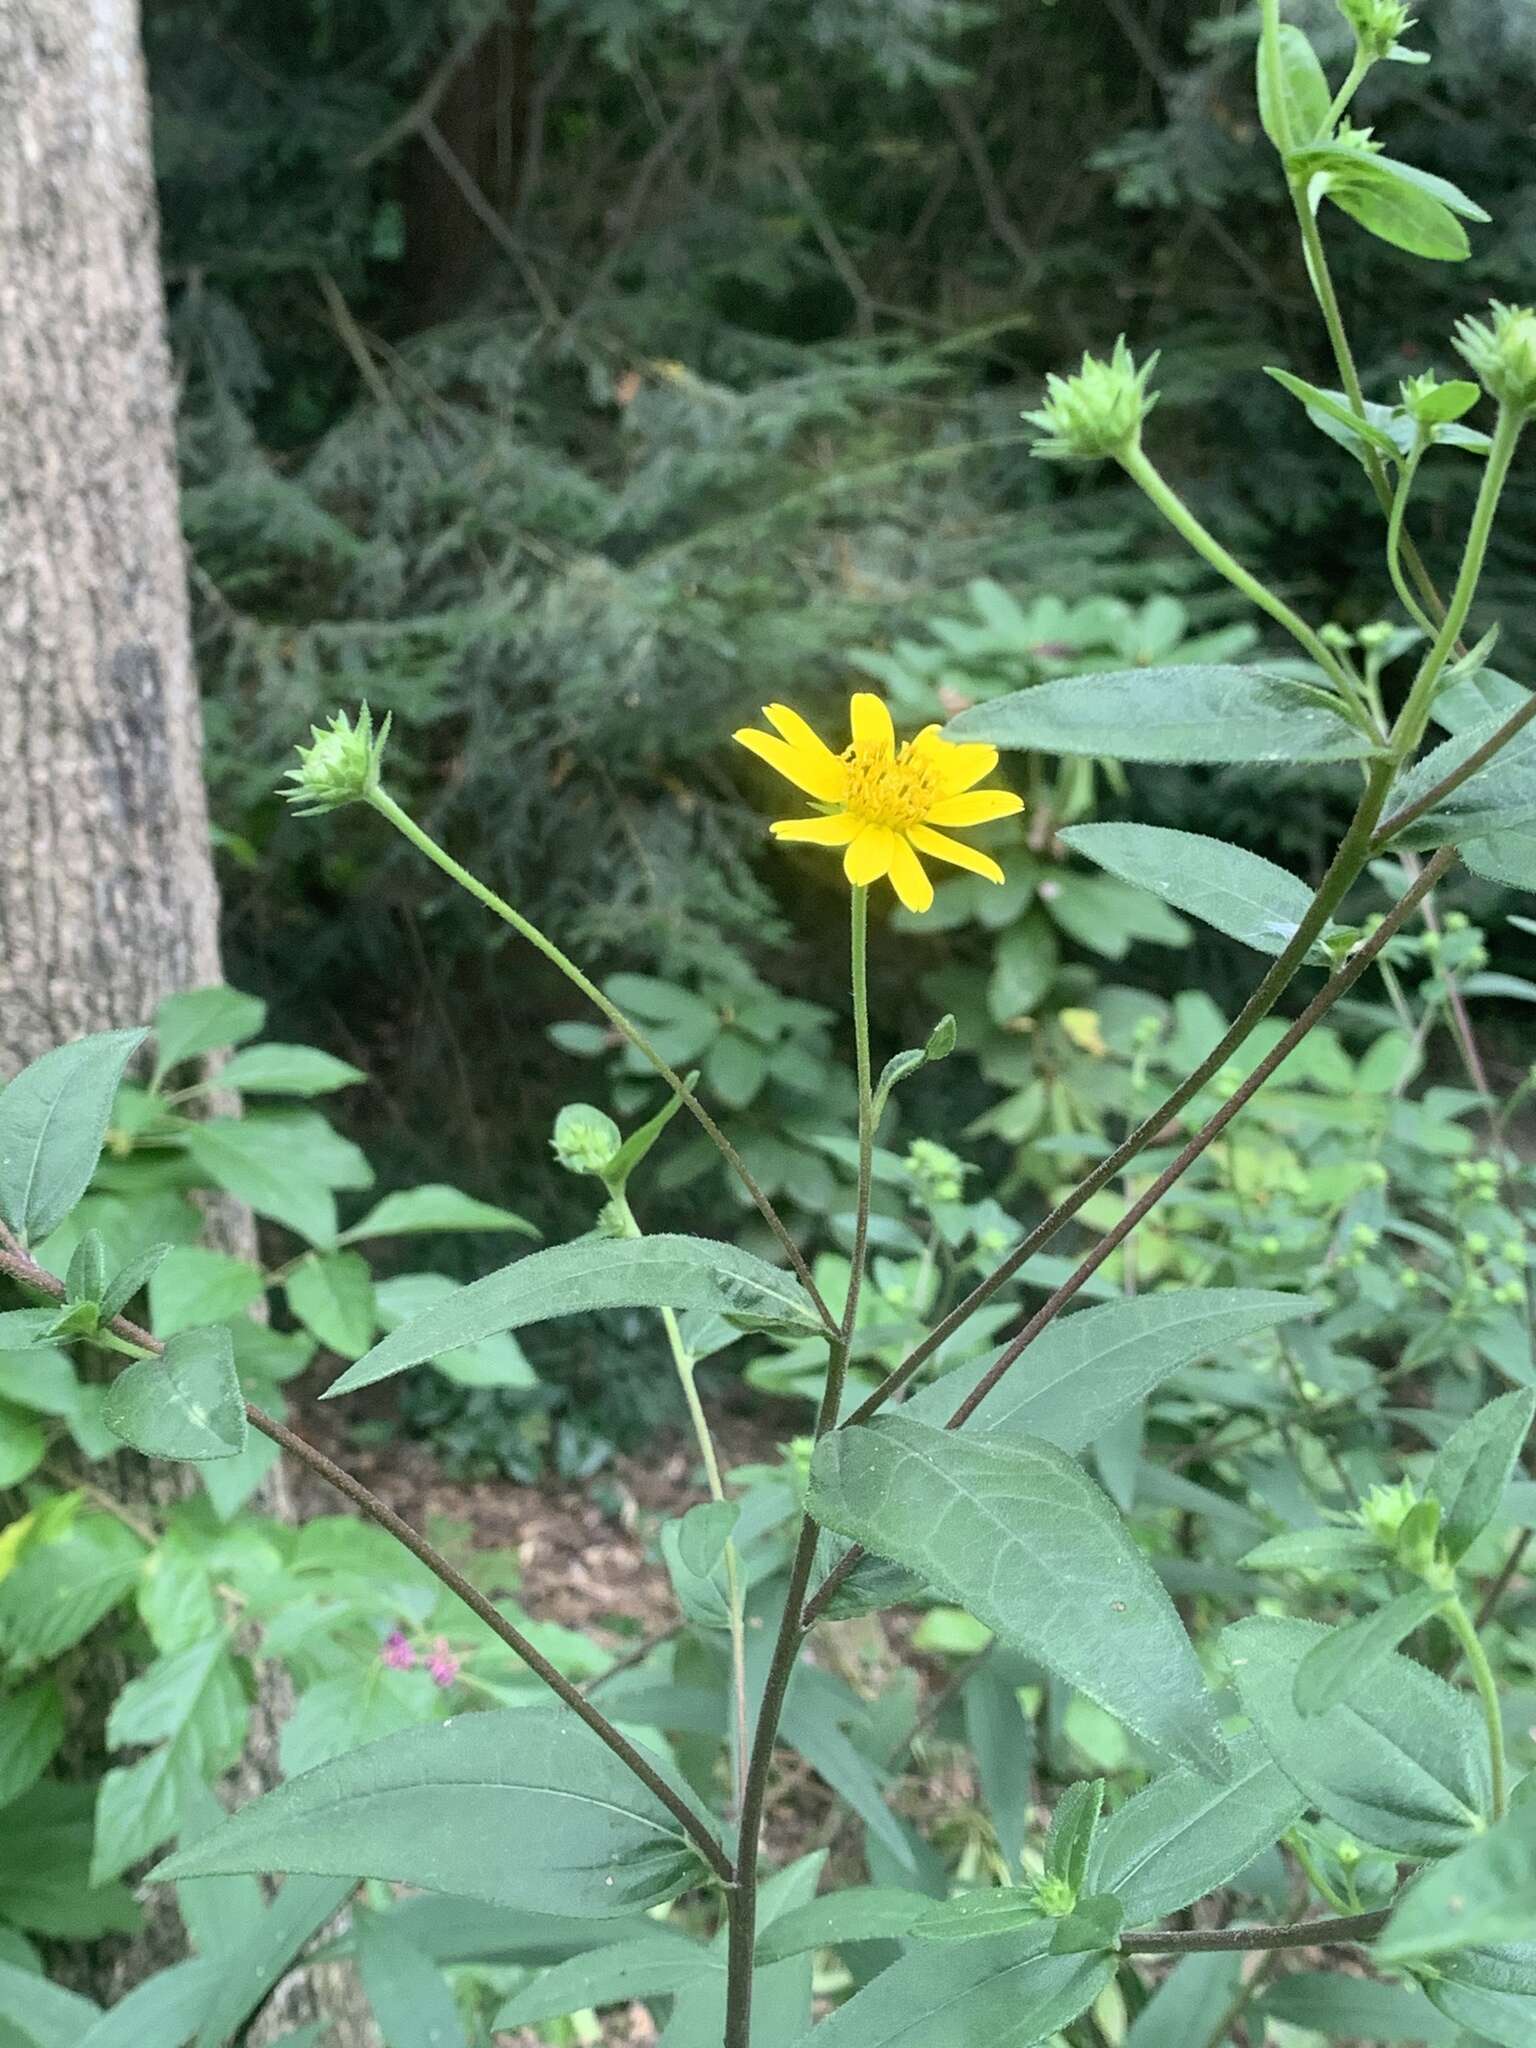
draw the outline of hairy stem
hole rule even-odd
[[[1476,1627],[1459,1596],[1452,1599],[1442,1611],[1463,1649],[1482,1705],[1490,1755],[1492,1821],[1503,1818],[1507,1805],[1505,1738],[1497,1683]]]
[[[780,1245],[830,1335],[838,1329],[796,1242],[741,1156],[683,1078],[661,1057],[649,1040],[555,942],[448,854],[388,793],[379,788],[368,799],[373,808],[453,881],[530,943],[564,975],[629,1043],[642,1055],[694,1117],[748,1193]]]
[[[946,1429],[961,1428],[996,1385],[1121,1244],[1156,1207],[1328,1012],[1358,981],[1456,859],[1455,848],[1442,848],[1369,939],[1356,949],[1249,1076],[1027,1322],[948,1419]],[[846,1579],[859,1553],[855,1549],[845,1554],[805,1608],[803,1620],[807,1628],[820,1616],[833,1593]]]
[[[1373,853],[1381,850],[1419,818],[1436,807],[1499,754],[1536,716],[1536,693],[1505,720],[1494,733],[1459,765],[1417,799],[1386,818],[1373,835],[1371,846]]]
[[[731,1884],[735,1871],[706,1822],[666,1781],[646,1758],[431,1542],[351,1474],[288,1427],[253,1404],[246,1403],[248,1424],[294,1457],[396,1539],[448,1588],[574,1712],[672,1814],[722,1883]],[[24,1252],[7,1233],[0,1250],[0,1269],[24,1286],[55,1300],[64,1299],[64,1286]],[[160,1356],[165,1346],[150,1332],[119,1315],[109,1325],[116,1335],[150,1355]]]
[[[1174,1955],[1219,1952],[1253,1952],[1295,1948],[1365,1945],[1381,1932],[1390,1917],[1391,1908],[1356,1915],[1285,1925],[1124,1934],[1118,1946],[1123,1954]]]

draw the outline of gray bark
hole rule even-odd
[[[174,389],[165,332],[145,84],[136,0],[0,0],[0,1077],[64,1039],[147,1020],[164,994],[220,980],[217,894],[210,854],[174,455]],[[71,1958],[70,1974],[110,1996],[185,1952],[179,1921],[161,1906],[129,1949]],[[286,1702],[275,1667],[268,1670],[235,1796],[248,1797],[276,1778],[276,1733]],[[292,1983],[280,2000],[285,2025],[326,2014],[343,2038],[360,2039],[349,1980],[327,1971],[321,1984]],[[111,1472],[123,1500],[160,1506],[180,1472],[125,1455]],[[228,1248],[255,1255],[251,1217],[220,1204],[209,1229]],[[279,1514],[286,1505],[279,1478],[262,1505]]]

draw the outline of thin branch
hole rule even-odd
[[[776,167],[799,200],[826,257],[854,301],[859,331],[867,334],[873,327],[873,301],[868,287],[835,230],[805,172],[768,113],[759,94],[739,72],[732,80]]]
[[[560,309],[519,239],[488,200],[473,176],[443,135],[435,120],[428,116],[419,123],[422,140],[488,234],[519,271],[546,324],[552,327],[560,322]]]
[[[355,1477],[292,1430],[251,1403],[245,1403],[248,1424],[298,1460],[391,1535],[453,1593],[564,1702],[674,1816],[720,1881],[734,1883],[735,1870],[707,1824],[641,1753],[433,1544]],[[36,1263],[0,1225],[0,1268],[22,1285],[57,1301],[65,1298],[63,1283]],[[150,1354],[161,1355],[165,1346],[152,1333],[120,1315],[108,1325],[116,1335]]]
[[[1193,1953],[1267,1951],[1300,1948],[1364,1945],[1372,1940],[1387,1925],[1392,1908],[1362,1914],[1281,1926],[1262,1926],[1124,1934],[1118,1947],[1123,1954],[1182,1955]]]
[[[961,1428],[1002,1378],[1132,1232],[1164,1198],[1331,1009],[1353,987],[1445,873],[1457,856],[1454,847],[1442,848],[1377,929],[1338,970],[1242,1084],[1026,1323],[948,1419],[946,1429]],[[857,1549],[847,1552],[807,1605],[802,1621],[809,1627],[854,1567],[860,1553]]]
[[[1372,852],[1378,851],[1424,814],[1434,808],[1487,764],[1536,716],[1535,692],[1492,735],[1460,764],[1420,797],[1383,821],[1371,839]]]
[[[349,169],[361,171],[422,130],[433,118],[444,95],[487,32],[485,21],[480,21],[466,28],[434,71],[416,100],[350,160]]]
[[[994,237],[1009,251],[1026,277],[1033,277],[1039,266],[1039,254],[1011,218],[983,139],[965,97],[951,87],[940,90],[937,98],[973,175],[985,217]]]

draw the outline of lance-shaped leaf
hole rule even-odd
[[[802,1335],[820,1327],[802,1289],[792,1277],[728,1243],[693,1237],[662,1235],[638,1239],[589,1238],[531,1254],[463,1289],[403,1324],[370,1350],[328,1390],[327,1399],[363,1387],[446,1352],[474,1344],[490,1336],[558,1317],[599,1309],[633,1307],[711,1310],[754,1327],[786,1327]]]
[[[1426,1988],[1431,2001],[1452,2022],[1500,2048],[1527,2048],[1536,2035],[1536,1940],[1465,1949],[1439,1958]]]
[[[917,1573],[995,1632],[1007,1644],[1039,1659],[1169,1757],[1222,1777],[1228,1760],[1204,1677],[1169,1597],[1107,1498],[1071,1459],[1042,1439],[952,1434],[898,1415],[824,1437],[812,1463],[811,1510],[827,1526]]]
[[[1306,1652],[1297,1668],[1293,1691],[1295,1706],[1304,1715],[1320,1714],[1350,1696],[1370,1672],[1445,1604],[1447,1595],[1443,1589],[1419,1584],[1356,1622],[1329,1630]]]
[[[1536,817],[1536,726],[1525,726],[1495,755],[1396,837],[1396,844],[1427,849],[1450,841],[1458,844],[1529,828]],[[1417,802],[1458,769],[1498,733],[1510,714],[1498,709],[1475,723],[1467,723],[1415,764],[1391,793],[1391,812],[1399,812]]]
[[[470,1714],[371,1743],[290,1780],[242,1809],[228,1824],[164,1861],[151,1875],[160,1880],[255,1871],[380,1878],[546,1913],[607,1917],[666,1901],[701,1880],[705,1866],[674,1816],[580,1720],[567,1710],[538,1708]]]
[[[1229,1627],[1224,1636],[1243,1706],[1270,1755],[1314,1807],[1361,1840],[1409,1856],[1439,1856],[1453,1851],[1481,1826],[1489,1795],[1487,1743],[1480,1714],[1471,1698],[1395,1651],[1365,1674],[1359,1687],[1321,1714],[1303,1717],[1294,1703],[1296,1672],[1303,1659],[1328,1633],[1319,1624],[1257,1617]]]
[[[989,742],[1001,748],[1161,763],[1317,763],[1350,760],[1370,752],[1370,741],[1331,706],[1321,691],[1253,667],[1193,665],[1064,677],[984,702],[960,714],[946,729],[946,738]]]
[[[1424,1484],[1426,1495],[1441,1504],[1440,1541],[1451,1562],[1458,1562],[1500,1509],[1506,1487],[1536,1412],[1536,1394],[1518,1390],[1487,1404],[1452,1434],[1441,1449]]]
[[[1104,868],[1260,952],[1277,956],[1286,948],[1311,906],[1314,895],[1297,877],[1256,854],[1212,837],[1128,822],[1077,826],[1061,834],[1062,841]]]
[[[1536,1918],[1536,1804],[1516,1806],[1492,1828],[1418,1877],[1402,1898],[1376,1947],[1382,1960],[1394,1963],[1426,1960],[1449,1952],[1527,1940]]]
[[[97,1164],[117,1089],[129,1059],[148,1034],[142,1029],[100,1033],[52,1049],[18,1073],[0,1095],[0,1217],[24,1245],[39,1243],[61,1224],[85,1192]]]

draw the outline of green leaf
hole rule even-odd
[[[25,1246],[38,1244],[60,1225],[83,1196],[96,1168],[117,1089],[130,1058],[148,1034],[141,1029],[99,1033],[53,1049],[26,1067],[0,1093],[0,1217]]]
[[[221,1633],[156,1661],[125,1687],[114,1702],[107,1724],[107,1742],[113,1747],[156,1745],[137,1762],[107,1771],[99,1790],[91,1872],[93,1884],[111,1878],[161,1845],[181,1828],[188,1787],[214,1778],[238,1760],[250,1716],[244,1686]]]
[[[1011,1645],[1038,1659],[1122,1720],[1156,1749],[1222,1777],[1227,1756],[1203,1676],[1170,1599],[1107,1499],[1072,1460],[1042,1439],[948,1434],[898,1414],[824,1437],[812,1463],[811,1509],[825,1525],[918,1573]]]
[[[1413,1857],[1446,1855],[1481,1826],[1489,1795],[1487,1744],[1480,1714],[1471,1700],[1410,1659],[1394,1653],[1367,1675],[1361,1689],[1317,1716],[1303,1717],[1294,1706],[1295,1673],[1303,1658],[1326,1634],[1318,1625],[1294,1620],[1250,1619],[1227,1629],[1224,1636],[1243,1706],[1276,1762],[1316,1809],[1365,1843]]]
[[[63,1739],[65,1728],[63,1702],[56,1683],[49,1677],[0,1697],[0,1809],[10,1804],[33,1785],[55,1755]]]
[[[284,1285],[289,1305],[296,1316],[325,1347],[353,1361],[366,1352],[376,1333],[378,1320],[371,1269],[365,1259],[354,1251],[310,1255],[295,1266]]]
[[[658,1926],[654,1933],[595,1949],[549,1968],[534,1984],[519,1992],[494,2015],[492,2032],[531,2026],[543,2021],[565,2018],[590,2008],[670,1996],[691,1986],[724,1975],[724,1960],[716,1951]]]
[[[150,1319],[156,1334],[163,1338],[198,1325],[228,1321],[240,1315],[265,1292],[261,1274],[250,1262],[208,1248],[176,1245],[168,1252],[149,1282]]]
[[[131,1590],[139,1578],[147,1552],[143,1542],[114,1517],[103,1514],[81,1514],[61,1534],[30,1546],[12,1571],[0,1583],[0,1647],[14,1666],[23,1668],[51,1660],[80,1641]]]
[[[1494,2042],[1501,2048],[1528,2048],[1536,2028],[1536,1943],[1525,1941],[1486,1948],[1472,1948],[1440,1958],[1425,1984],[1428,1996],[1441,2013],[1458,2026],[1470,2029],[1480,2041]]]
[[[1282,155],[1308,144],[1328,129],[1332,97],[1320,60],[1303,32],[1291,24],[1280,25],[1276,36],[1277,81],[1271,74],[1268,49],[1261,43],[1258,55],[1258,100],[1261,122],[1267,135]],[[1274,87],[1278,83],[1280,97],[1277,105]]]
[[[247,1431],[245,1407],[235,1366],[231,1334],[223,1324],[178,1332],[166,1341],[163,1357],[138,1360],[113,1380],[102,1399],[102,1419],[113,1434],[145,1455],[192,1462],[236,1456],[245,1446]]]
[[[611,1191],[622,1193],[633,1173],[648,1155],[683,1106],[683,1097],[672,1092],[660,1109],[621,1144],[602,1174],[602,1178]],[[683,1077],[691,1090],[699,1078],[697,1071]]]
[[[295,1778],[242,1809],[224,1828],[163,1862],[152,1875],[157,1881],[249,1870],[378,1877],[500,1904],[603,1918],[666,1901],[701,1880],[702,1860],[674,1817],[577,1718],[565,1709],[528,1708],[462,1715],[444,1723],[386,1738]]]
[[[1050,1926],[1046,1925],[984,1940],[943,1946],[924,1944],[885,1971],[803,2039],[797,2048],[939,2048],[939,2043],[977,2043],[989,2048],[1028,2048],[1049,2038],[1094,2002],[1112,1975],[1112,1964],[1100,1957],[1049,1955]]]
[[[315,1097],[366,1081],[364,1071],[321,1050],[306,1046],[268,1042],[236,1053],[205,1086],[234,1089],[244,1093]]]
[[[1273,955],[1282,953],[1312,905],[1313,893],[1298,878],[1259,856],[1220,840],[1160,827],[1123,823],[1076,826],[1061,833],[1062,841],[1104,868],[1260,952]]]
[[[1295,1707],[1304,1716],[1320,1714],[1351,1696],[1385,1658],[1445,1604],[1447,1593],[1440,1588],[1419,1584],[1352,1624],[1329,1629],[1303,1656],[1296,1670],[1293,1692]]]
[[[1318,1312],[1322,1304],[1310,1297],[1256,1289],[1189,1289],[1112,1302],[1063,1317],[1048,1327],[1016,1369],[1003,1377],[976,1409],[965,1431],[1038,1436],[1072,1454],[1098,1438],[1173,1374],[1209,1356],[1226,1357],[1244,1338]],[[924,1387],[902,1410],[906,1417],[940,1426],[993,1365],[993,1353]]]
[[[1342,144],[1307,150],[1294,166],[1308,177],[1314,194],[1320,190],[1339,208],[1381,240],[1429,260],[1464,261],[1471,253],[1470,242],[1457,214],[1480,221],[1489,217],[1451,183],[1394,160]]]
[[[957,1025],[953,1015],[946,1013],[935,1026],[924,1046],[903,1051],[891,1057],[882,1070],[874,1093],[878,1105],[895,1087],[919,1071],[927,1064],[940,1062],[949,1057],[954,1050],[957,1039]]]
[[[536,1375],[514,1336],[499,1332],[472,1344],[435,1354],[429,1362],[438,1371],[457,1384],[474,1387],[530,1388],[537,1384]],[[388,1333],[463,1292],[461,1285],[440,1272],[399,1274],[377,1284],[375,1293],[380,1325]]]
[[[1507,1485],[1536,1414],[1536,1392],[1516,1391],[1490,1402],[1457,1429],[1440,1450],[1423,1485],[1427,1496],[1439,1502],[1442,1510],[1440,1540],[1450,1562],[1457,1563],[1499,1512]]]
[[[1382,2044],[1405,2044],[1405,2048],[1457,2048],[1457,2028],[1441,2023],[1420,1990],[1411,1986],[1381,1983],[1344,1973],[1319,1971],[1291,1974],[1265,1992],[1259,2009],[1277,2022],[1335,2038],[1363,2039]],[[1132,2040],[1126,2048],[1138,2048]]]
[[[1345,395],[1316,385],[1278,367],[1266,367],[1265,373],[1305,407],[1312,420],[1327,433],[1329,425],[1344,429],[1348,446],[1361,441],[1395,461],[1404,451],[1389,429],[1371,416],[1363,417],[1355,411]]]
[[[287,1151],[285,1119],[258,1117],[216,1120],[187,1126],[183,1134],[187,1152],[196,1172],[261,1215],[281,1224],[313,1244],[331,1245],[337,1236],[334,1194]]]
[[[227,1045],[237,1045],[256,1035],[265,1023],[266,1005],[258,999],[226,987],[218,986],[175,994],[165,999],[156,1010],[153,1025],[157,1046],[154,1083],[157,1087],[166,1073],[186,1060]]]
[[[343,1245],[364,1239],[406,1234],[466,1231],[514,1231],[536,1237],[540,1234],[536,1226],[513,1212],[475,1199],[446,1184],[428,1184],[386,1195],[361,1220],[342,1232],[338,1242]]]
[[[1527,725],[1498,754],[1393,840],[1395,844],[1424,848],[1452,842],[1459,844],[1488,835],[1503,835],[1512,828],[1527,827],[1536,816],[1536,729]],[[1418,761],[1392,792],[1392,810],[1399,811],[1418,801],[1481,748],[1506,723],[1507,713],[1499,712],[1463,728]]]
[[[994,949],[994,962],[987,993],[988,1011],[994,1023],[1007,1029],[1016,1019],[1033,1014],[1043,1004],[1055,981],[1059,963],[1059,946],[1053,925],[1039,909],[1032,909],[1008,929]]]
[[[440,1968],[391,1925],[392,1916],[360,1911],[354,1918],[353,1935],[360,1978],[386,2048],[466,2048],[466,2037],[452,1991]]]
[[[1120,1900],[1110,1895],[1097,1895],[1086,1898],[1058,1923],[1052,1938],[1050,1953],[1054,1955],[1078,1955],[1112,1950],[1116,1947],[1125,1920],[1125,1908]]]
[[[1124,2048],[1210,2048],[1213,2043],[1225,2048],[1225,2022],[1242,1979],[1244,1963],[1240,1954],[1196,1953],[1183,1958],[1158,1987],[1125,2036]]]
[[[1077,1896],[1084,1885],[1093,1835],[1103,1810],[1105,1780],[1096,1778],[1074,1782],[1062,1793],[1053,1815],[1045,1849],[1046,1874],[1063,1879]]]
[[[682,1517],[664,1523],[660,1533],[661,1549],[673,1590],[683,1612],[695,1625],[711,1629],[726,1629],[731,1624],[725,1565],[726,1552],[741,1511],[738,1503],[712,1500],[689,1509]]]
[[[0,1489],[16,1486],[40,1464],[47,1451],[48,1435],[40,1417],[0,1400]]]
[[[660,1235],[641,1239],[588,1238],[531,1254],[469,1286],[386,1337],[334,1383],[325,1399],[350,1392],[453,1349],[555,1317],[617,1307],[707,1309],[773,1327],[784,1323],[802,1334],[820,1326],[794,1278],[727,1243],[691,1237]]]
[[[759,1935],[755,1956],[761,1966],[819,1949],[904,1938],[930,1909],[933,1902],[920,1892],[887,1887],[853,1887],[819,1896],[806,1905],[790,1910]]]
[[[1384,1561],[1381,1543],[1365,1528],[1318,1527],[1285,1533],[1261,1543],[1240,1560],[1245,1568],[1275,1572],[1296,1570],[1346,1574],[1380,1567]]]
[[[1029,1887],[1001,1886],[960,1894],[930,1908],[909,1927],[913,1938],[929,1941],[968,1941],[992,1938],[1024,1928],[1038,1929],[1046,1917]]]
[[[174,1248],[170,1242],[163,1241],[150,1244],[127,1261],[109,1281],[100,1299],[102,1319],[110,1319],[123,1311],[136,1294],[147,1286],[164,1260]]]
[[[973,1755],[986,1809],[1005,1860],[1011,1867],[1020,1861],[1033,1803],[1034,1729],[1021,1704],[1017,1685],[988,1658],[974,1669],[960,1691],[965,1737]]]
[[[219,1955],[221,1983],[216,1998],[204,2016],[195,2048],[225,2048],[288,1970],[317,1931],[340,1910],[355,1888],[353,1878],[289,1877],[266,1910],[256,1917],[234,1950]]]
[[[1252,1734],[1232,1740],[1233,1774],[1225,1786],[1183,1769],[1165,1773],[1102,1822],[1093,1841],[1085,1881],[1094,1893],[1109,1893],[1123,1900],[1128,1927],[1149,1926],[1220,1888],[1283,1835],[1301,1815],[1306,1802]]]
[[[428,1673],[421,1671],[395,1671],[374,1657],[362,1671],[352,1669],[306,1686],[283,1726],[278,1753],[285,1777],[294,1777],[368,1743],[438,1719],[440,1697]]]
[[[1340,762],[1368,754],[1371,742],[1326,701],[1320,691],[1255,668],[1232,666],[1180,666],[1063,677],[980,704],[960,714],[946,729],[947,738],[983,741],[1004,748],[1157,763]]]
[[[194,2036],[215,1994],[223,1973],[223,1958],[201,1957],[166,1967],[136,1987],[93,2023],[72,2048],[178,2048]]]
[[[0,2022],[10,2033],[9,2043],[19,2041],[26,2048],[78,2048],[83,2036],[100,2015],[100,2009],[90,2001],[12,1963],[0,1960]]]
[[[1421,1961],[1460,1950],[1528,1940],[1536,1917],[1536,1803],[1517,1805],[1494,1826],[1421,1874],[1406,1891],[1377,1943],[1376,1952],[1385,1963]]]
[[[133,1933],[142,1919],[127,1889],[118,1883],[92,1890],[86,1877],[93,1830],[94,1786],[66,1785],[43,1779],[5,1810],[5,1826],[0,1829],[0,1917],[7,1923],[55,1940],[90,1941],[108,1933]]]

